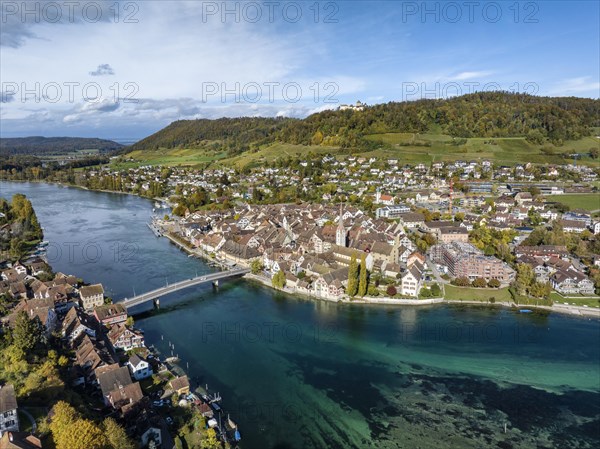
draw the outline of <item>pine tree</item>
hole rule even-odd
[[[352,254],[348,272],[348,283],[347,292],[349,296],[353,297],[356,295],[358,288],[358,267],[356,258],[356,254]]]
[[[368,288],[368,275],[366,265],[366,258],[364,253],[361,258],[360,273],[360,277],[358,289],[358,295],[362,297],[366,295]]]

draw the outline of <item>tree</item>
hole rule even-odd
[[[259,274],[263,269],[263,265],[260,260],[261,259],[255,259],[251,262],[250,266],[252,274]]]
[[[360,271],[360,276],[358,290],[358,296],[364,297],[368,290],[368,276],[366,264],[366,256],[363,254],[361,258]]]
[[[478,288],[485,288],[487,285],[487,283],[484,278],[480,277],[478,277],[472,282],[472,286]]]
[[[219,449],[221,448],[221,444],[217,439],[215,430],[211,428],[207,429],[207,430],[205,439],[202,442],[202,448],[211,449]]]
[[[136,449],[136,444],[131,441],[122,427],[118,425],[114,419],[109,417],[104,420],[102,426],[106,437],[112,449]]]
[[[430,288],[432,296],[435,297],[440,297],[442,293],[440,286],[436,283],[433,283]]]
[[[30,319],[25,311],[20,311],[17,315],[13,331],[12,332],[13,345],[23,352],[28,353],[37,347],[44,340],[44,328],[41,322],[37,316],[32,319]]]
[[[286,279],[283,270],[279,270],[273,277],[272,280],[272,284],[274,287],[282,289],[285,285]]]
[[[451,282],[455,285],[464,287],[470,285],[470,282],[468,278],[466,277],[459,277],[455,279]]]
[[[490,279],[490,280],[488,283],[488,287],[493,288],[499,288],[501,285],[500,281],[498,279],[492,278],[494,279]]]
[[[70,405],[64,401],[60,401],[53,407],[50,428],[56,449],[106,449],[109,444],[107,437],[99,427],[91,421],[82,418],[76,410]]]
[[[375,297],[379,296],[380,293],[378,288],[374,285],[369,285],[368,288],[368,295],[374,297]]]
[[[532,267],[530,265],[522,263],[518,263],[517,266],[517,271],[515,280],[514,285],[516,289],[518,294],[522,295],[526,295],[529,291],[530,286],[534,283],[535,277]]]
[[[26,253],[25,247],[25,243],[19,238],[16,237],[11,239],[10,244],[10,248],[9,253],[12,259],[15,260],[21,259]]]
[[[386,290],[386,294],[390,297],[392,297],[396,295],[397,294],[397,290],[394,285],[389,285]]]
[[[353,297],[357,294],[358,288],[358,267],[356,257],[357,256],[353,253],[351,257],[348,273],[348,283],[347,292],[349,296]]]

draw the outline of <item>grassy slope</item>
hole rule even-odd
[[[460,287],[449,285],[445,285],[445,299],[457,301],[459,300],[470,301],[477,301],[488,302],[491,297],[495,297],[495,302],[512,302],[512,297],[507,289],[509,288],[496,289]]]
[[[396,133],[370,135],[368,139],[382,141],[393,146],[393,150],[375,150],[376,155],[380,157],[395,157],[410,163],[428,163],[433,161],[474,160],[488,159],[502,164],[527,163],[525,162],[564,164],[573,160],[561,158],[560,153],[585,152],[599,144],[597,137],[587,137],[577,141],[568,141],[563,146],[554,148],[555,155],[548,155],[541,152],[539,145],[532,145],[523,138],[471,138],[463,145],[451,145],[452,138],[446,135],[433,133],[423,134]],[[594,161],[587,156],[577,162],[596,166],[600,165],[600,161]],[[422,146],[417,143],[427,143],[431,146]],[[418,145],[409,145],[416,142]]]
[[[429,163],[433,161],[474,160],[491,160],[497,163],[509,165],[529,162],[547,164],[563,164],[572,162],[572,159],[565,159],[558,154],[583,153],[600,144],[597,137],[587,137],[577,141],[567,141],[563,146],[553,148],[554,155],[542,154],[539,145],[532,145],[523,138],[471,138],[463,145],[452,145],[452,137],[434,131],[424,134],[400,133],[374,134],[366,138],[391,144],[393,149],[381,149],[361,154],[362,156],[399,159],[403,163]],[[127,154],[136,162],[121,163],[117,167],[126,168],[142,165],[181,165],[194,166],[216,161],[220,164],[241,168],[248,165],[255,166],[283,157],[307,155],[310,151],[317,154],[334,153],[339,151],[338,147],[296,145],[280,143],[263,146],[258,152],[247,152],[234,157],[205,148],[191,149],[138,150]],[[593,160],[586,156],[577,163],[600,167],[600,160]]]

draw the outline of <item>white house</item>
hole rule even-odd
[[[152,376],[153,371],[148,362],[136,354],[130,357],[127,365],[131,373],[133,378],[138,381]]]
[[[400,290],[400,294],[407,296],[417,297],[419,293],[422,286],[422,279],[421,272],[418,267],[417,262],[410,267],[402,277],[401,282]]]
[[[2,436],[4,432],[11,431],[19,431],[19,424],[17,410],[18,409],[14,388],[12,384],[5,384],[4,386],[0,385],[0,436]]]

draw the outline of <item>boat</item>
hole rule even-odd
[[[162,235],[161,230],[152,222],[151,222],[146,225],[152,230],[156,237],[161,237]]]
[[[532,313],[532,310],[528,309],[520,309],[519,312],[522,313]]]

